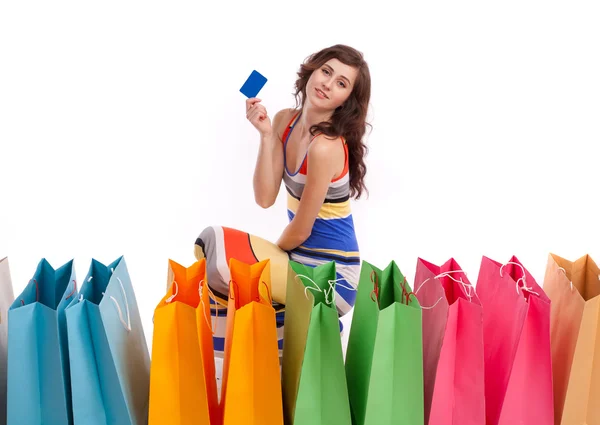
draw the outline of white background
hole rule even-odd
[[[259,95],[272,117],[278,109],[294,106],[293,86],[299,65],[309,54],[332,44],[345,43],[362,50],[371,68],[372,84],[367,185],[371,196],[352,204],[362,257],[382,268],[395,259],[411,283],[418,256],[438,264],[454,256],[475,284],[482,254],[504,263],[515,253],[541,284],[549,252],[574,260],[587,252],[600,261],[600,158],[596,152],[600,134],[600,6],[595,1],[403,2],[396,4],[335,2],[252,2],[104,1],[6,2],[0,4],[0,257],[9,256],[15,295],[21,292],[43,256],[56,268],[74,257],[78,279],[83,280],[92,257],[107,264],[124,254],[132,278],[150,347],[153,309],[165,292],[168,258],[189,266],[193,261],[193,242],[203,227],[214,224],[236,227],[275,241],[287,222],[284,191],[273,208],[264,210],[253,203],[252,176],[259,135],[245,119],[244,97],[238,90],[254,68],[270,79]]]

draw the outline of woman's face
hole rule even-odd
[[[358,74],[358,70],[341,62],[336,59],[330,59],[319,68],[312,73],[307,83],[306,90],[306,96],[308,101],[316,107],[329,110],[334,110],[345,102],[351,94]]]

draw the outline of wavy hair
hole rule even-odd
[[[357,77],[352,92],[344,104],[335,110],[329,122],[322,122],[311,127],[310,132],[313,136],[319,132],[331,137],[338,137],[343,136],[346,140],[349,154],[350,196],[358,200],[364,192],[368,192],[364,182],[366,171],[364,159],[369,150],[363,140],[367,126],[372,127],[366,120],[371,93],[371,80],[369,68],[361,52],[347,45],[338,44],[319,51],[309,56],[300,67],[295,85],[296,108],[304,107],[306,96],[306,87],[311,74],[322,66],[330,59],[335,59],[358,70]]]

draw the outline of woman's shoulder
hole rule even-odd
[[[284,108],[286,109],[282,109],[276,113],[275,118],[276,121],[279,121],[279,124],[283,126],[284,128],[288,126],[290,122],[300,111],[296,109],[292,108]]]
[[[293,119],[300,111],[292,108],[286,108],[278,111],[275,115],[273,121],[273,128],[281,139],[286,129],[290,124]]]

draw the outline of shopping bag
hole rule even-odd
[[[212,342],[212,329],[209,294],[206,270],[206,260],[202,259],[187,268],[169,259],[170,289],[155,309],[150,378],[150,398],[149,425],[195,425],[199,424],[216,425],[219,420],[219,410],[216,385],[214,356]]]
[[[483,315],[481,303],[472,285],[458,263],[452,258],[441,266],[435,265],[423,259],[418,258],[415,276],[415,293],[423,307],[423,353],[425,393],[425,424],[434,425],[485,425],[485,400],[483,334]]]
[[[554,254],[549,254],[544,280],[544,289],[552,303],[551,325],[551,337],[555,412],[554,419],[555,425],[600,425],[600,363],[600,269],[589,255],[585,255],[573,262]]]
[[[232,258],[229,264],[231,279],[229,286],[227,321],[222,384],[223,425],[283,425],[283,420],[279,358],[275,317],[275,311],[272,305],[269,259],[251,265]]]
[[[286,292],[286,307],[282,367],[283,403],[284,407],[285,423],[289,425],[351,425],[351,418],[337,310],[335,304],[336,284],[344,284],[336,279],[335,262],[330,262],[313,268],[290,260]],[[345,282],[346,287],[351,288],[349,284]]]
[[[72,260],[55,270],[46,259],[42,259],[38,264],[34,275],[22,292],[15,300],[8,311],[8,391],[7,424],[12,425],[72,424],[71,387],[65,309],[70,301],[76,298],[76,286],[74,265]]]
[[[351,324],[345,366],[353,425],[423,424],[423,375],[422,316],[418,300],[394,260],[383,270],[363,260],[361,268],[357,297]]]
[[[486,425],[507,425],[522,424],[550,425],[554,422],[552,387],[552,373],[550,343],[550,300],[532,276],[514,255],[505,265],[483,256],[476,286],[483,308],[484,350],[486,410]]]
[[[66,310],[73,394],[73,412],[75,425],[146,425],[148,417],[149,379],[149,354],[136,298],[125,260],[122,256],[107,266],[93,258],[78,297],[71,302]]]
[[[9,261],[7,257],[0,259],[0,425],[6,425],[7,413],[7,359],[8,349],[7,345],[8,341],[8,311],[11,305],[14,301],[14,294],[10,272]]]

